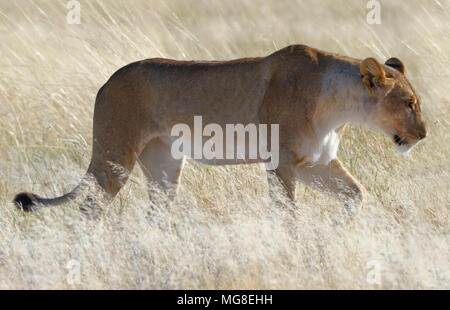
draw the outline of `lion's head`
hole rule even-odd
[[[363,83],[370,95],[368,103],[371,106],[369,124],[380,130],[389,136],[395,144],[399,152],[406,153],[422,139],[427,136],[426,126],[422,116],[419,97],[406,77],[404,64],[397,58],[389,58],[383,66],[373,58],[367,58],[361,62],[360,71]]]

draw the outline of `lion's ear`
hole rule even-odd
[[[403,74],[405,73],[405,67],[402,61],[399,59],[395,57],[393,57],[389,59],[385,62],[385,65],[389,66],[397,70]]]
[[[386,78],[385,72],[380,63],[375,59],[370,57],[363,60],[360,65],[360,71],[363,83],[371,95],[375,95],[378,89],[382,89],[385,95],[388,94],[394,85],[394,81],[390,78]]]

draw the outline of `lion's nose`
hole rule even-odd
[[[419,131],[418,135],[419,139],[423,139],[427,136],[427,132],[425,128],[424,128],[420,130]]]

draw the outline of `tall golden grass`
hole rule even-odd
[[[329,288],[400,289],[449,288],[450,269],[449,244],[449,95],[450,51],[449,2],[440,0],[382,1],[380,26],[366,23],[366,0],[345,1],[171,0],[81,1],[81,25],[68,25],[66,0],[25,0],[0,2],[0,288],[63,288],[150,288],[253,289]],[[229,59],[247,56],[262,56],[295,42],[358,58],[373,56],[382,62],[394,55],[405,61],[408,77],[422,98],[430,136],[406,157],[396,154],[389,138],[361,127],[352,127],[345,135],[338,154],[348,168],[369,190],[369,202],[354,221],[342,221],[342,205],[330,197],[302,186],[295,210],[274,206],[268,197],[266,176],[259,166],[211,167],[188,163],[183,175],[180,196],[170,209],[159,208],[155,201],[149,200],[142,172],[137,168],[115,201],[98,220],[87,220],[80,214],[76,202],[27,215],[15,209],[11,201],[16,192],[25,190],[52,197],[74,188],[90,162],[92,116],[96,92],[116,69],[135,60],[154,57],[182,59]],[[372,281],[374,272],[380,274],[380,281]],[[153,204],[156,210],[150,216],[147,212]]]

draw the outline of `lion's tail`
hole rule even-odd
[[[24,192],[20,193],[16,195],[13,201],[16,207],[26,212],[32,212],[37,210],[41,207],[54,206],[59,205],[72,200],[78,196],[86,189],[85,177],[82,182],[75,187],[72,191],[61,196],[53,198],[43,198],[35,194]]]

